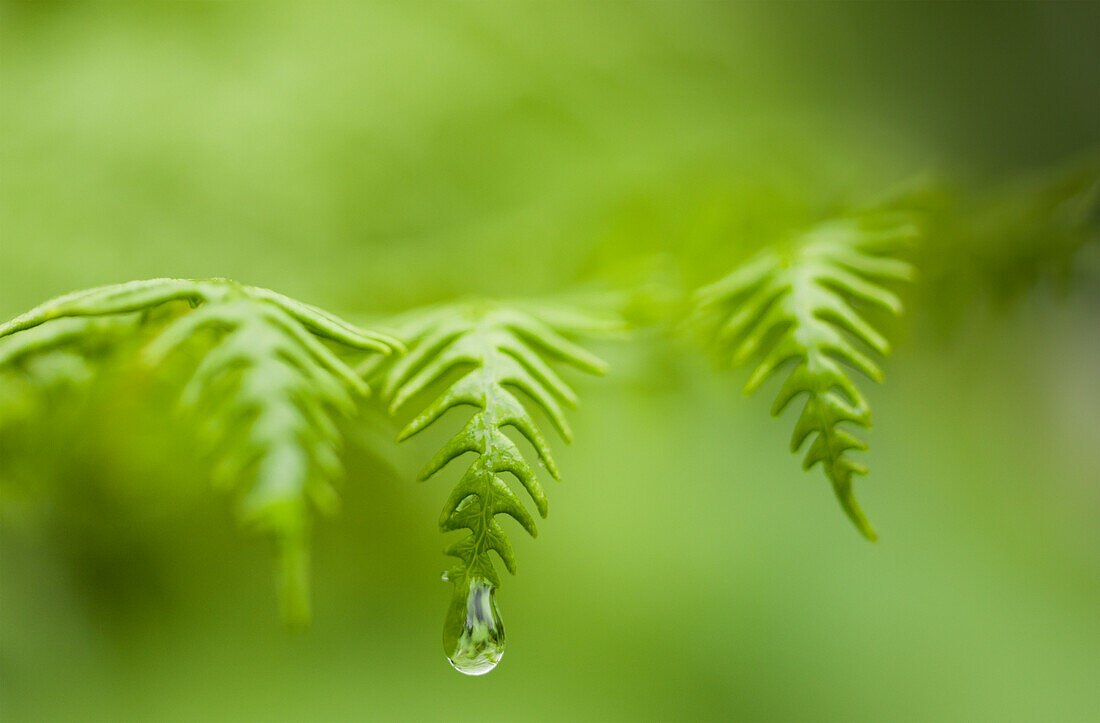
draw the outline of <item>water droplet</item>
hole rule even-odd
[[[443,636],[444,650],[453,667],[465,675],[482,675],[494,669],[503,655],[505,641],[503,624],[494,597],[495,587],[483,578],[470,578],[467,588],[462,585],[465,575],[455,581],[455,594],[451,602],[445,622]]]

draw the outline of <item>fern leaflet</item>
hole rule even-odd
[[[519,391],[541,410],[567,442],[572,436],[562,408],[576,405],[576,394],[549,365],[550,360],[562,361],[588,373],[604,374],[606,364],[562,335],[612,329],[615,324],[556,309],[527,308],[480,301],[435,308],[406,321],[397,334],[409,345],[409,353],[378,372],[383,381],[382,392],[393,412],[461,367],[464,372],[399,432],[399,442],[423,431],[454,407],[470,405],[476,410],[464,427],[431,458],[418,477],[428,480],[452,460],[470,451],[476,455],[444,504],[439,523],[443,531],[465,530],[469,532],[445,551],[459,560],[444,577],[455,586],[444,629],[444,648],[453,665],[462,672],[480,675],[496,665],[503,648],[503,630],[492,594],[501,583],[489,553],[494,550],[512,575],[517,570],[514,550],[495,515],[510,515],[533,537],[537,535],[535,520],[500,474],[511,473],[525,489],[543,518],[547,513],[547,498],[532,467],[527,463],[518,447],[503,431],[507,426],[515,429],[534,447],[539,463],[555,479],[561,479],[545,436],[515,392]]]
[[[360,330],[315,308],[267,290],[218,279],[203,281],[156,279],[77,292],[46,303],[0,327],[0,338],[11,334],[43,344],[61,342],[84,330],[73,325],[88,322],[80,317],[126,314],[149,310],[174,301],[187,301],[191,308],[164,327],[142,351],[143,361],[154,367],[184,344],[199,347],[202,358],[181,395],[181,406],[193,411],[199,441],[215,460],[214,479],[225,487],[237,487],[242,479],[252,480],[239,505],[244,519],[274,537],[279,548],[280,596],[284,617],[292,623],[308,620],[308,529],[313,509],[331,510],[336,500],[330,482],[339,475],[338,434],[333,418],[336,413],[351,414],[355,408],[352,395],[367,392],[363,380],[316,337],[321,337],[361,351],[388,353],[401,345],[386,335]]]
[[[124,317],[109,319],[66,319],[0,340],[0,430],[25,423],[48,409],[52,412],[75,409],[83,399],[89,385],[106,359],[115,352],[124,340],[133,336],[134,319]]]
[[[129,336],[134,326],[132,319],[94,319],[81,318],[60,320],[49,326],[36,328],[21,334],[0,340],[0,370],[19,374],[34,386],[44,389],[60,386],[77,386],[88,381],[93,375],[92,360],[103,356],[123,338]]]
[[[791,450],[796,453],[811,435],[816,435],[804,457],[803,468],[808,470],[820,462],[844,511],[867,540],[878,538],[856,501],[852,489],[852,475],[865,475],[868,469],[851,458],[848,452],[866,449],[866,444],[841,424],[870,427],[870,410],[864,397],[850,377],[848,367],[880,382],[883,372],[860,347],[860,343],[884,356],[890,350],[887,340],[860,313],[859,306],[874,307],[897,315],[902,311],[901,301],[885,285],[913,278],[913,267],[891,254],[915,236],[915,227],[907,221],[894,218],[876,223],[869,219],[838,219],[813,228],[784,249],[767,249],[726,277],[696,292],[698,313],[718,319],[717,341],[732,354],[733,364],[758,360],[743,390],[749,395],[791,362],[795,362],[770,410],[777,417],[799,394],[807,397],[792,434]]]

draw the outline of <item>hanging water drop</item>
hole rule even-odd
[[[468,587],[462,584],[466,576],[454,575],[455,591],[446,617],[443,634],[444,650],[453,668],[466,675],[482,675],[494,669],[502,657],[505,641],[503,624],[494,597],[495,587],[487,580],[475,577],[469,578]]]

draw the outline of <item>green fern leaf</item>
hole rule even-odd
[[[279,550],[281,600],[284,616],[290,623],[308,620],[308,529],[313,510],[331,510],[336,499],[330,482],[340,474],[335,415],[354,413],[353,395],[367,392],[363,380],[316,337],[320,337],[361,351],[387,353],[400,347],[400,342],[387,336],[358,329],[322,311],[267,290],[218,279],[203,281],[157,279],[77,292],[52,300],[0,327],[0,338],[13,334],[25,346],[57,344],[87,331],[85,317],[146,312],[173,301],[187,301],[191,308],[163,328],[143,350],[142,359],[154,367],[182,345],[200,347],[201,360],[181,395],[181,405],[192,412],[200,442],[215,460],[214,477],[223,487],[247,487],[240,505],[243,518],[274,537]]]
[[[100,363],[118,347],[122,340],[131,337],[134,331],[135,319],[122,317],[109,319],[66,319],[0,340],[0,427],[20,421],[40,411],[40,401],[65,399],[69,407],[73,401],[66,396],[83,390],[95,376]]]
[[[37,382],[45,386],[60,383],[84,381],[92,375],[88,360],[102,355],[133,331],[135,320],[128,318],[102,319],[75,318],[59,320],[49,326],[36,328],[24,333],[0,339],[0,369],[19,369],[26,371],[43,357],[62,354],[80,360],[79,365],[71,365],[67,373],[58,365],[56,376],[43,368],[41,374],[32,375]]]
[[[444,628],[444,650],[458,670],[472,674],[486,673],[497,663],[503,648],[503,630],[492,594],[501,584],[490,553],[495,552],[512,575],[517,570],[514,550],[496,515],[512,516],[532,537],[537,535],[536,523],[514,490],[500,476],[508,472],[524,487],[542,518],[547,515],[547,500],[535,471],[503,429],[511,426],[534,448],[539,464],[555,479],[561,479],[547,440],[517,391],[545,415],[566,442],[572,437],[563,409],[577,404],[576,394],[551,367],[550,361],[560,361],[589,373],[604,374],[606,364],[562,335],[613,329],[617,325],[574,312],[503,305],[490,302],[472,302],[436,308],[402,323],[397,335],[408,344],[409,352],[382,370],[365,370],[382,377],[382,395],[390,400],[390,410],[394,413],[413,398],[461,368],[461,375],[399,432],[399,442],[425,430],[452,408],[467,405],[476,409],[462,429],[431,458],[419,475],[421,481],[432,477],[451,461],[470,451],[476,456],[445,502],[439,523],[443,531],[467,530],[466,534],[445,551],[459,560],[445,576],[455,587]]]
[[[852,476],[867,474],[866,468],[851,458],[850,451],[866,450],[866,444],[842,424],[870,427],[870,409],[848,372],[852,368],[879,382],[882,370],[861,346],[885,356],[890,349],[887,340],[860,312],[860,307],[871,307],[899,315],[903,307],[888,285],[913,278],[912,266],[892,255],[917,233],[912,222],[895,219],[841,219],[813,228],[784,249],[767,249],[726,277],[696,292],[698,313],[720,320],[716,339],[738,365],[756,359],[756,365],[743,389],[748,395],[782,369],[794,363],[771,409],[773,416],[779,415],[798,395],[807,395],[793,432],[790,449],[796,453],[813,434],[802,465],[807,470],[820,462],[844,511],[867,540],[875,540],[877,536],[856,501],[852,489]]]

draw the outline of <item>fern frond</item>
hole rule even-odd
[[[186,279],[158,278],[93,288],[64,295],[46,302],[0,326],[0,338],[40,325],[52,319],[67,317],[102,316],[148,310],[173,301],[186,301],[192,306],[223,298],[230,294],[239,293],[257,301],[266,301],[280,308],[310,332],[353,348],[387,354],[400,347],[400,342],[387,335],[357,328],[318,308],[289,298],[267,289],[239,284],[229,279],[190,280]]]
[[[240,505],[243,518],[277,539],[281,576],[281,597],[285,619],[298,622],[308,618],[307,578],[308,574],[307,535],[313,509],[329,512],[336,507],[336,495],[330,484],[340,474],[339,437],[332,418],[337,413],[349,416],[355,411],[352,393],[366,393],[366,387],[352,371],[278,306],[244,296],[207,304],[183,316],[169,326],[144,350],[145,361],[156,366],[171,352],[206,329],[221,336],[200,363],[181,393],[181,404],[192,413],[201,445],[215,461],[214,482],[230,489],[251,478]]]
[[[133,334],[136,321],[131,316],[107,319],[66,319],[0,340],[0,427],[12,423],[39,410],[38,401],[83,390],[94,377],[101,362],[115,350],[121,341]]]
[[[83,357],[99,356],[132,332],[136,321],[131,318],[124,317],[108,319],[71,318],[59,320],[45,327],[34,328],[24,333],[0,339],[0,368],[9,369],[22,366],[46,355],[57,352],[66,352]]]
[[[399,442],[423,431],[457,406],[474,406],[474,413],[458,433],[431,458],[419,474],[421,481],[432,477],[454,459],[470,451],[476,456],[445,502],[439,522],[442,531],[468,530],[468,534],[445,550],[458,561],[445,576],[455,587],[444,630],[444,648],[456,668],[468,673],[488,672],[500,657],[504,633],[491,595],[501,582],[489,552],[495,552],[512,575],[517,570],[514,550],[496,515],[509,515],[533,537],[538,535],[535,521],[516,493],[500,476],[508,472],[523,486],[541,517],[547,515],[547,500],[536,473],[504,430],[511,426],[534,448],[539,463],[555,480],[561,477],[546,439],[527,406],[539,409],[567,442],[572,436],[563,409],[577,404],[577,395],[550,365],[557,360],[587,373],[604,374],[606,364],[562,334],[612,329],[616,324],[560,309],[540,313],[539,309],[478,301],[435,308],[405,321],[396,333],[408,344],[409,352],[375,374],[381,378],[383,397],[390,400],[390,412],[396,412],[416,396],[461,369],[461,375],[399,432]]]
[[[192,411],[200,443],[214,460],[214,480],[227,488],[245,488],[240,507],[244,519],[274,537],[279,548],[280,594],[285,619],[299,623],[308,618],[308,529],[313,510],[332,510],[336,499],[331,483],[342,470],[337,453],[340,439],[334,420],[336,414],[350,415],[355,409],[353,395],[367,392],[363,380],[316,337],[320,337],[362,351],[385,353],[401,348],[400,342],[388,336],[358,329],[322,311],[267,290],[218,279],[201,281],[158,279],[76,292],[46,303],[0,327],[0,338],[11,335],[24,349],[59,343],[86,333],[90,320],[79,318],[146,312],[173,301],[187,301],[192,308],[174,319],[145,346],[141,359],[155,367],[183,345],[200,348],[201,360],[181,393],[181,406]]]
[[[852,368],[879,382],[883,373],[865,349],[886,355],[890,344],[865,317],[863,306],[899,315],[903,305],[888,286],[913,278],[912,266],[892,254],[917,235],[914,225],[906,219],[892,218],[879,220],[841,219],[813,228],[784,249],[767,249],[716,283],[701,289],[695,294],[698,313],[718,320],[717,341],[737,365],[756,359],[756,365],[743,389],[747,395],[794,362],[770,411],[777,417],[796,397],[806,394],[806,402],[796,422],[790,448],[795,453],[814,435],[802,463],[807,470],[820,462],[844,511],[864,536],[873,541],[877,536],[856,501],[852,489],[852,475],[866,475],[866,468],[851,458],[850,451],[866,450],[866,444],[842,424],[870,427],[870,410],[864,397],[848,373]]]

